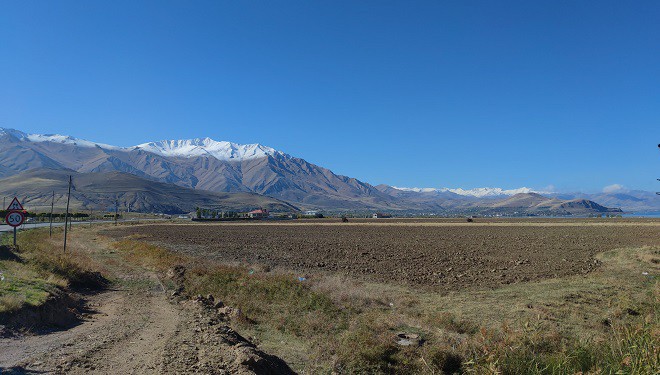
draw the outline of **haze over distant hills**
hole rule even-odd
[[[541,191],[525,187],[517,189],[505,190],[498,188],[457,189],[443,188],[396,188],[385,185],[380,185],[376,188],[395,196],[405,196],[409,199],[414,199],[418,201],[427,201],[441,198],[450,199],[480,199],[484,200],[491,199],[503,199],[517,194],[526,193],[540,194],[546,197],[556,198],[562,200],[588,200],[607,207],[617,207],[627,212],[651,212],[660,211],[660,196],[652,192],[640,190],[618,189],[614,191],[594,193]]]
[[[28,178],[39,179],[39,174],[55,175],[53,170],[81,172],[77,177],[91,182],[86,186],[92,190],[103,178],[95,182],[94,174],[105,173],[104,178],[123,180],[139,177],[132,194],[126,199],[143,202],[143,209],[158,208],[157,200],[136,194],[141,189],[148,190],[151,184],[168,196],[177,192],[176,186],[183,187],[178,202],[170,207],[191,207],[181,201],[219,200],[218,196],[192,194],[221,193],[253,193],[243,196],[249,206],[258,202],[254,195],[267,196],[260,204],[289,209],[293,207],[333,210],[363,210],[441,212],[472,212],[480,209],[488,212],[505,211],[512,207],[493,204],[509,197],[535,193],[532,189],[526,188],[507,190],[497,188],[465,189],[434,189],[396,188],[385,185],[373,186],[354,178],[338,175],[329,170],[272,148],[257,144],[241,145],[208,138],[151,142],[129,147],[120,147],[83,140],[68,136],[27,134],[16,130],[0,128],[0,177],[11,177],[26,171],[32,171]],[[548,212],[563,214],[578,214],[608,212],[607,208],[590,201],[589,195],[544,193],[552,201],[531,203],[524,211],[529,213]],[[599,194],[597,202],[616,207],[635,207],[635,210],[660,208],[660,202],[650,195],[629,192],[625,194]],[[117,184],[116,190],[128,189]],[[124,173],[110,176],[111,171]],[[286,207],[287,202],[294,206]],[[626,206],[617,203],[631,204]]]

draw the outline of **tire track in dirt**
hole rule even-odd
[[[228,315],[201,300],[168,299],[168,292],[155,273],[127,263],[113,254],[113,262],[108,262],[110,271],[120,289],[107,291],[87,297],[86,305],[93,312],[78,325],[67,330],[21,337],[0,339],[0,374],[43,373],[70,374],[161,374],[166,373],[189,374],[197,373],[268,374],[293,373],[283,361],[262,352],[230,328]],[[93,255],[104,257],[116,252],[101,248]]]
[[[179,308],[167,300],[163,291],[159,285],[153,285],[150,290],[116,291],[103,293],[95,298],[91,305],[99,305],[100,309],[93,318],[71,329],[44,335],[28,336],[16,339],[4,339],[0,341],[0,366],[6,368],[16,368],[17,372],[38,371],[69,373],[87,373],[92,370],[96,373],[121,374],[156,372],[157,368],[163,363],[163,351],[167,342],[172,340],[178,329],[181,320]],[[156,277],[149,275],[152,280]]]
[[[166,300],[162,294],[149,296],[139,295],[131,296],[131,303],[126,306],[112,323],[112,330],[101,337],[102,345],[82,355],[76,356],[62,367],[68,373],[85,373],[89,370],[93,370],[98,373],[119,374],[126,374],[156,372],[163,363],[163,356],[166,343],[172,340],[180,324],[180,314],[177,308]]]

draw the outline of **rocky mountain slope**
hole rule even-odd
[[[175,214],[192,212],[197,207],[221,210],[244,211],[262,207],[274,211],[288,212],[297,211],[297,207],[281,200],[247,192],[211,192],[180,187],[172,184],[153,181],[127,173],[117,172],[82,173],[60,169],[33,169],[0,180],[0,194],[7,198],[7,203],[14,196],[18,196],[26,209],[39,212],[49,212],[53,193],[55,191],[55,210],[60,213],[66,205],[66,197],[69,175],[73,175],[73,186],[71,198],[71,210],[88,210],[103,211],[114,210],[116,202],[121,211],[157,212]]]
[[[155,142],[124,148],[86,141],[71,137],[56,135],[32,135],[9,129],[0,129],[0,175],[8,176],[33,168],[69,169],[79,172],[125,172],[156,181],[171,183],[188,188],[218,192],[250,192],[265,195],[315,208],[340,208],[357,209],[363,208],[390,209],[404,208],[390,196],[359,180],[335,174],[329,170],[300,159],[261,145],[239,145],[227,142],[217,142],[207,138],[182,141],[169,141]]]

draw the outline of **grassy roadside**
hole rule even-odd
[[[66,288],[96,288],[102,286],[104,279],[98,272],[99,268],[89,256],[87,252],[73,249],[66,254],[62,254],[61,243],[62,239],[61,230],[56,230],[55,235],[51,239],[46,230],[32,230],[19,233],[19,248],[15,249],[9,246],[10,237],[6,235],[2,237],[2,245],[0,245],[0,313],[9,314],[17,312],[24,308],[28,308],[40,306],[51,296]]]
[[[263,267],[231,267],[184,256],[133,238],[117,242],[113,246],[130,261],[164,274],[175,265],[186,266],[186,291],[191,295],[210,293],[242,311],[235,320],[239,331],[256,339],[263,349],[285,359],[294,369],[306,373],[430,373],[519,374],[602,373],[647,374],[660,372],[660,285],[657,278],[660,274],[660,250],[656,248],[621,249],[600,254],[601,269],[588,275],[510,285],[499,289],[454,293],[442,295],[390,285],[363,283],[340,277],[317,276],[299,282],[297,275],[273,272]]]

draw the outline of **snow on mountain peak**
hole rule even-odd
[[[166,140],[155,142],[150,142],[131,147],[120,147],[88,141],[72,137],[55,134],[29,134],[13,129],[0,128],[0,135],[9,135],[21,141],[32,142],[47,142],[67,144],[83,147],[98,147],[109,150],[122,150],[126,151],[139,149],[164,156],[191,157],[207,155],[222,160],[232,160],[236,161],[262,158],[270,155],[283,154],[275,149],[258,144],[247,144],[243,145],[224,141],[216,141],[208,137],[183,140]]]
[[[10,135],[22,141],[35,142],[49,142],[74,145],[82,147],[100,147],[106,149],[118,149],[118,147],[100,143],[92,142],[69,136],[65,136],[57,134],[28,134],[14,129],[0,128],[0,135]]]
[[[543,193],[526,187],[522,187],[517,189],[509,189],[507,190],[499,188],[493,188],[489,187],[469,189],[455,188],[415,188],[395,187],[393,186],[394,189],[421,193],[438,192],[451,192],[463,196],[470,196],[480,198],[502,196],[511,196],[522,193]]]
[[[249,144],[243,145],[225,141],[216,141],[208,137],[183,140],[166,140],[141,144],[134,147],[134,149],[139,149],[165,156],[187,157],[191,157],[207,155],[222,160],[246,160],[260,158],[281,153],[275,149],[258,144]]]

